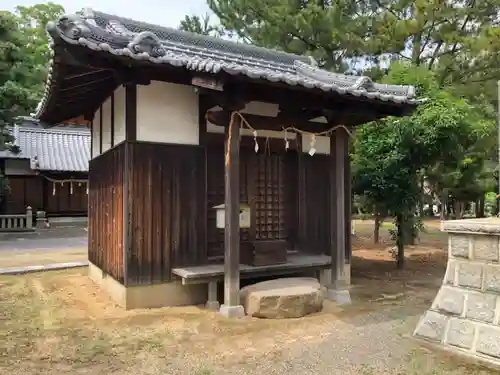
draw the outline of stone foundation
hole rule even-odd
[[[169,307],[180,306],[204,304],[207,300],[207,285],[182,285],[180,281],[174,281],[167,283],[149,285],[131,286],[127,287],[122,284],[93,264],[89,262],[88,272],[91,279],[103,290],[107,293],[114,302],[127,309]]]
[[[449,233],[449,256],[447,268],[442,285],[431,307],[421,319],[414,333],[415,337],[437,344],[445,349],[495,367],[500,367],[500,240],[500,219],[478,219],[476,220],[462,220],[442,222],[442,230]]]

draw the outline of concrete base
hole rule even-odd
[[[331,284],[332,280],[331,279],[331,269],[327,269],[321,270],[319,274],[319,278],[320,284],[326,287]],[[344,283],[347,287],[351,285],[351,264],[345,264],[344,271]]]
[[[245,316],[245,313],[244,308],[242,305],[232,306],[224,305],[224,304],[220,307],[219,314],[221,315],[228,318],[241,318]]]
[[[351,264],[347,263],[344,268],[345,284],[346,286],[350,286],[351,284]]]
[[[326,291],[326,298],[330,301],[334,302],[339,305],[346,305],[351,303],[351,299],[349,290],[345,289],[327,288]]]
[[[167,283],[148,285],[132,286],[126,287],[95,265],[89,262],[88,273],[89,277],[103,290],[107,293],[114,302],[127,309],[169,307],[204,304],[207,300],[207,285],[182,285],[180,281],[174,281]]]
[[[205,304],[206,309],[215,311],[219,310],[220,306],[220,303],[217,301],[207,301]]]
[[[425,340],[453,353],[461,355],[468,359],[478,360],[500,368],[500,220],[480,220],[462,220],[442,222],[442,230],[449,233],[449,253],[447,269],[442,285],[431,307],[423,316],[415,329],[414,336],[419,339]]]

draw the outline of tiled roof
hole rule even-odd
[[[0,158],[30,159],[30,165],[33,170],[54,171],[83,172],[88,172],[88,166],[90,158],[90,146],[91,138],[90,131],[85,129],[80,129],[60,127],[47,129],[21,126],[15,126],[12,130],[15,140],[15,144],[20,148],[21,152],[17,154],[6,151],[0,152]]]
[[[271,50],[250,45],[191,33],[169,28],[153,25],[87,9],[76,14],[63,16],[58,21],[49,23],[47,29],[53,40],[86,47],[92,50],[160,64],[167,64],[178,67],[183,67],[188,70],[214,74],[224,72],[233,75],[244,75],[253,79],[263,79],[273,82],[281,82],[291,85],[297,85],[329,92],[403,104],[417,104],[421,102],[415,98],[414,86],[387,85],[375,83],[368,77],[352,76],[332,73],[319,68],[312,58]],[[46,95],[39,105],[35,114],[37,117],[43,112],[51,84],[51,74],[49,74]]]

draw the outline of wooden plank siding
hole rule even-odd
[[[89,192],[88,249],[89,261],[120,282],[124,284],[123,217],[125,144],[123,143],[91,160],[89,164]]]
[[[8,214],[21,214],[26,213],[27,206],[32,207],[33,212],[44,209],[44,204],[43,187],[44,181],[41,176],[7,176],[10,190],[4,199],[3,209],[3,213]]]
[[[63,215],[87,215],[88,205],[87,185],[84,183],[71,182],[62,183],[55,183],[44,179],[44,185],[43,189],[44,193],[44,207],[48,216]],[[65,176],[58,176],[54,179],[61,179]],[[55,188],[55,195],[54,192],[54,186]]]
[[[223,255],[224,231],[216,229],[214,206],[224,202],[224,149],[214,144],[204,146],[164,144],[127,140],[90,161],[89,210],[89,260],[111,276],[127,286],[159,283],[171,281],[171,270],[175,267],[201,265]],[[329,205],[331,156],[317,154],[312,157],[294,150],[272,149],[255,154],[252,148],[243,147],[240,156],[240,202],[249,204],[254,211],[251,228],[241,231],[241,241],[256,240],[288,240],[289,250],[294,248],[304,253],[330,255],[331,242]]]
[[[321,254],[330,255],[330,220],[334,217],[334,213],[330,213],[330,190],[329,171],[332,160],[330,155],[321,155],[317,154],[312,157],[307,154],[299,154],[298,167],[298,248],[301,252],[313,254]]]
[[[130,248],[127,260],[127,285],[149,284],[170,281],[172,267],[206,264],[207,260],[206,217],[205,149],[198,146],[129,142],[128,155],[130,166],[128,200],[130,202],[129,243]]]

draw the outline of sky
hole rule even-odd
[[[202,15],[210,12],[205,0],[99,0],[51,0],[63,6],[67,13],[72,13],[86,7],[107,13],[115,14],[124,17],[164,26],[177,27],[185,15]],[[28,6],[44,2],[43,0],[34,1],[26,0],[1,0],[1,9],[12,11],[18,5]]]

